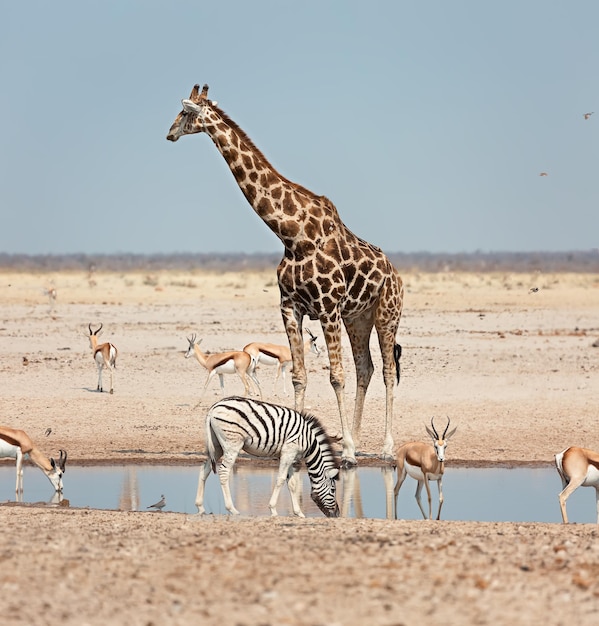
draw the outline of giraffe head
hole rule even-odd
[[[182,136],[190,134],[200,133],[204,131],[204,116],[208,108],[216,104],[208,99],[208,85],[204,85],[201,92],[197,83],[192,90],[189,99],[182,100],[183,109],[178,115],[172,125],[167,136],[167,140],[175,142]]]

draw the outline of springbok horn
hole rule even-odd
[[[439,439],[439,436],[434,425],[434,417],[432,417],[431,420],[431,426],[435,436],[436,436],[437,439]]]
[[[448,415],[447,418],[447,425],[444,431],[443,436],[443,438],[444,440],[447,433],[450,423],[450,419]]]
[[[93,333],[91,326],[91,323],[89,323],[88,326],[90,334],[91,336]]]

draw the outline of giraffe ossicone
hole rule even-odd
[[[208,84],[201,89],[195,84],[188,99],[182,100],[183,107],[170,128],[167,139],[174,142],[184,135],[206,133],[226,161],[241,191],[256,213],[284,244],[285,252],[277,270],[281,313],[292,356],[296,410],[303,411],[307,380],[302,333],[304,316],[320,321],[329,356],[331,384],[337,400],[343,436],[342,466],[355,466],[366,393],[374,370],[369,346],[372,329],[376,329],[383,363],[383,377],[386,390],[385,430],[382,458],[392,462],[394,453],[392,432],[394,387],[399,378],[401,350],[396,338],[403,305],[403,283],[398,273],[381,249],[355,236],[341,220],[335,206],[329,199],[285,178],[270,163],[244,131],[208,97]],[[351,345],[357,380],[353,420],[350,425],[345,405],[345,377],[342,362],[341,337],[343,325],[346,329]]]

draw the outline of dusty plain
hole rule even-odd
[[[204,516],[140,511],[104,511],[3,502],[0,512],[4,541],[0,554],[0,614],[2,624],[183,624],[280,625],[556,624],[593,623],[599,618],[599,544],[596,524],[498,523],[349,519]],[[207,375],[196,361],[183,359],[190,333],[197,333],[206,352],[240,349],[251,340],[286,342],[278,309],[278,292],[273,271],[213,272],[44,272],[4,270],[0,274],[0,406],[3,424],[25,429],[48,456],[63,447],[70,453],[64,491],[67,500],[69,475],[82,465],[136,463],[195,463],[203,449],[203,417],[208,406],[221,396],[214,380],[194,411]],[[403,272],[407,293],[398,339],[403,346],[402,381],[396,390],[395,443],[424,438],[423,421],[448,415],[459,428],[449,452],[450,464],[466,466],[550,464],[555,453],[572,444],[599,449],[597,418],[599,373],[599,278],[597,274]],[[366,402],[359,463],[375,464],[383,442],[384,396],[377,342],[372,339],[375,373]],[[306,409],[318,415],[332,434],[340,431],[334,395],[329,384],[327,358],[309,356]],[[105,325],[103,337],[119,346],[114,395],[96,392],[97,375],[86,336],[88,323]],[[274,369],[262,367],[258,372],[265,399],[293,405],[292,393],[273,388]],[[355,387],[351,353],[344,339],[348,404]],[[239,380],[228,376],[225,385],[230,394],[244,391]],[[55,287],[55,302],[45,293]],[[318,335],[316,323],[306,323]]]

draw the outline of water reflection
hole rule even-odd
[[[164,510],[196,514],[195,497],[200,466],[136,466],[80,467],[72,465],[66,475],[63,494],[55,494],[43,473],[36,468],[25,465],[25,488],[23,502],[41,502],[57,505],[64,496],[72,507],[142,511],[165,494],[167,504]],[[562,487],[556,470],[548,466],[544,468],[486,468],[480,469],[446,468],[443,485],[444,491],[443,520],[562,522],[557,496]],[[395,473],[390,467],[370,468],[342,471],[338,492],[341,514],[346,517],[394,519],[393,492]],[[235,504],[242,514],[269,516],[268,502],[276,479],[276,468],[256,468],[249,464],[236,464],[231,477],[231,488]],[[568,513],[572,522],[596,523],[595,489],[579,488],[568,501]],[[397,517],[401,519],[423,519],[414,498],[417,482],[407,478],[398,496]],[[206,482],[205,506],[208,513],[219,515],[226,514],[219,482],[214,474]],[[0,502],[14,501],[14,465],[0,465]],[[306,472],[301,471],[302,489],[301,507],[306,516],[321,517],[321,513],[310,498],[310,487]],[[289,495],[285,487],[281,492],[278,509],[280,515],[292,515]],[[437,488],[432,485],[433,504]]]

